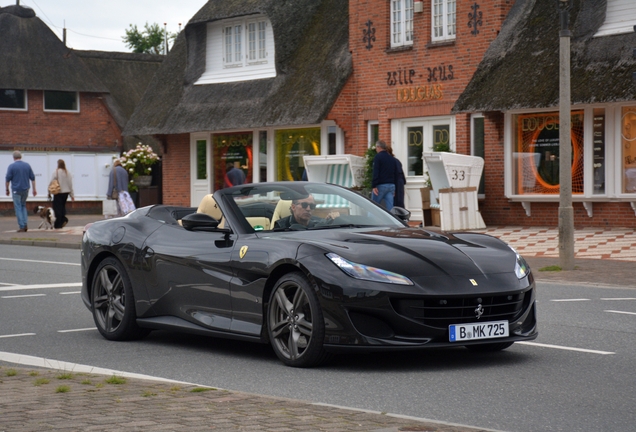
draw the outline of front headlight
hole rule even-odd
[[[408,278],[399,274],[373,267],[355,263],[347,260],[334,253],[329,253],[325,255],[337,266],[348,275],[357,279],[385,283],[405,285],[413,285],[413,282]]]
[[[515,269],[515,273],[518,279],[522,279],[528,275],[530,271],[530,268],[524,258],[520,256],[518,252],[513,248],[509,246],[515,253],[516,257]]]

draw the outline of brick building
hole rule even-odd
[[[73,175],[76,200],[68,203],[70,213],[101,211],[101,201],[105,196],[112,158],[138,141],[136,137],[122,137],[122,131],[153,74],[161,63],[163,56],[89,51],[76,51],[69,48],[27,7],[15,5],[0,8],[0,127],[0,173],[4,176],[15,149],[23,152],[23,160],[30,163],[36,175],[38,197],[29,197],[29,202],[46,201],[47,185],[59,158],[64,159],[67,167]],[[12,199],[3,194],[0,198],[0,214],[13,214]]]
[[[548,1],[518,0],[512,9],[500,35],[487,52],[475,75],[455,106],[455,112],[482,112],[499,119],[486,142],[486,195],[481,210],[487,222],[493,224],[558,226],[559,186],[559,19],[556,4]],[[633,51],[636,46],[636,3],[632,0],[574,0],[568,13],[571,33],[571,125],[572,147],[572,193],[575,227],[597,226],[636,227],[636,82],[632,77],[636,69]]]
[[[227,161],[243,168],[249,181],[300,180],[303,168],[302,156],[316,154],[364,154],[370,143],[380,138],[390,143],[407,176],[405,204],[416,220],[422,218],[420,191],[427,181],[427,169],[421,155],[440,148],[485,157],[484,181],[480,189],[480,209],[487,224],[557,225],[558,184],[554,185],[555,173],[542,169],[550,186],[538,193],[520,194],[514,191],[515,178],[523,178],[522,152],[511,150],[511,119],[525,106],[547,120],[557,107],[558,17],[556,3],[537,0],[437,0],[425,1],[403,0],[306,0],[293,3],[239,1],[209,1],[190,21],[125,130],[125,134],[149,134],[161,139],[165,150],[164,177],[171,187],[164,190],[165,203],[196,206],[202,196],[222,186]],[[607,103],[633,100],[631,93],[609,81],[587,86],[586,61],[593,61],[596,78],[631,65],[626,48],[632,35],[593,37],[617,4],[633,9],[629,0],[575,0],[572,12],[574,29],[573,58],[579,74],[573,73],[574,97],[579,89],[589,89],[580,104],[603,100]],[[592,179],[603,172],[594,168],[594,147],[591,137],[600,131],[589,129],[583,150],[587,156],[585,194],[576,193],[576,225],[633,225],[633,200],[627,188],[618,194],[618,181],[627,184],[631,174],[626,168],[599,195]],[[598,106],[579,106],[587,112],[584,128],[593,128],[592,117]],[[618,122],[620,108],[613,107],[612,121]],[[593,55],[576,55],[591,48]],[[546,158],[556,160],[553,148]]]

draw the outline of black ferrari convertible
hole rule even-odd
[[[124,217],[101,221],[88,226],[82,240],[82,300],[92,312],[99,332],[110,341],[142,338],[155,328],[271,344],[280,360],[288,366],[307,367],[321,363],[330,353],[347,350],[392,350],[458,346],[481,351],[497,351],[537,337],[534,277],[523,258],[502,241],[484,234],[465,232],[445,232],[434,229],[407,226],[408,211],[396,208],[389,212],[355,192],[334,185],[304,182],[248,184],[220,190],[203,198],[198,208],[157,205],[139,209]]]

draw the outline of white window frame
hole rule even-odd
[[[456,37],[456,8],[457,0],[431,0],[431,41],[436,42],[454,40]]]
[[[471,155],[476,156],[482,157],[485,162],[485,158],[480,155],[475,155],[476,151],[475,146],[475,135],[474,120],[479,118],[484,119],[484,128],[485,126],[485,117],[483,113],[475,113],[470,115],[470,135]],[[478,194],[478,197],[482,199],[485,198],[485,194]],[[484,177],[486,172],[482,172],[482,180]],[[484,141],[486,134],[484,129],[484,131]],[[484,143],[484,154],[485,152],[485,141]]]
[[[4,88],[1,90],[23,90],[24,92],[24,108],[16,108],[4,107],[0,107],[0,111],[28,111],[28,90],[24,89],[14,89]]]
[[[414,12],[414,0],[391,0],[391,9],[390,13],[391,27],[390,31],[391,35],[391,47],[398,47],[413,45],[414,24],[413,26]]]
[[[195,85],[236,82],[276,77],[274,35],[270,20],[264,15],[251,15],[247,17],[212,22],[207,24],[206,55],[206,69]]]
[[[73,110],[53,109],[47,109],[46,106],[46,95],[47,89],[42,92],[43,96],[42,101],[43,111],[46,112],[72,113],[79,113],[80,111],[80,97],[79,92],[64,92],[67,93],[74,93],[75,95],[76,100],[77,104],[77,109]]]
[[[636,201],[636,193],[622,193],[623,185],[622,156],[620,135],[621,123],[621,110],[623,106],[634,106],[629,103],[612,104],[573,106],[572,110],[584,110],[584,185],[583,194],[572,195],[575,202],[610,201],[616,199],[620,201]],[[514,115],[547,112],[558,112],[558,106],[550,109],[534,110],[518,110],[506,112],[504,119],[504,191],[505,197],[514,201],[537,202],[559,202],[559,194],[514,194],[513,148],[514,144],[512,133],[513,128],[512,121]],[[602,194],[594,194],[593,149],[594,145],[592,128],[594,108],[604,108],[605,114],[605,190]]]
[[[634,32],[634,25],[636,25],[636,3],[632,0],[608,0],[607,5],[605,21],[594,36],[597,37],[620,34],[630,33]]]
[[[368,148],[375,146],[375,142],[372,142],[373,136],[373,126],[378,126],[379,129],[379,121],[377,120],[369,120],[367,124],[367,134]]]
[[[204,196],[213,192],[212,184],[214,176],[211,151],[212,153],[211,142],[211,138],[210,133],[194,133],[190,135],[190,192],[191,206],[197,207]],[[197,179],[197,141],[206,141],[206,179]]]

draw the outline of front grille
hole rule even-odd
[[[450,297],[429,297],[425,299],[413,299],[395,298],[391,299],[392,306],[398,314],[428,326],[443,329],[452,324],[461,324],[477,321],[477,315],[476,311],[481,303],[483,311],[479,321],[492,321],[505,320],[512,321],[519,317],[526,308],[532,297],[532,290],[521,293],[492,296]]]

